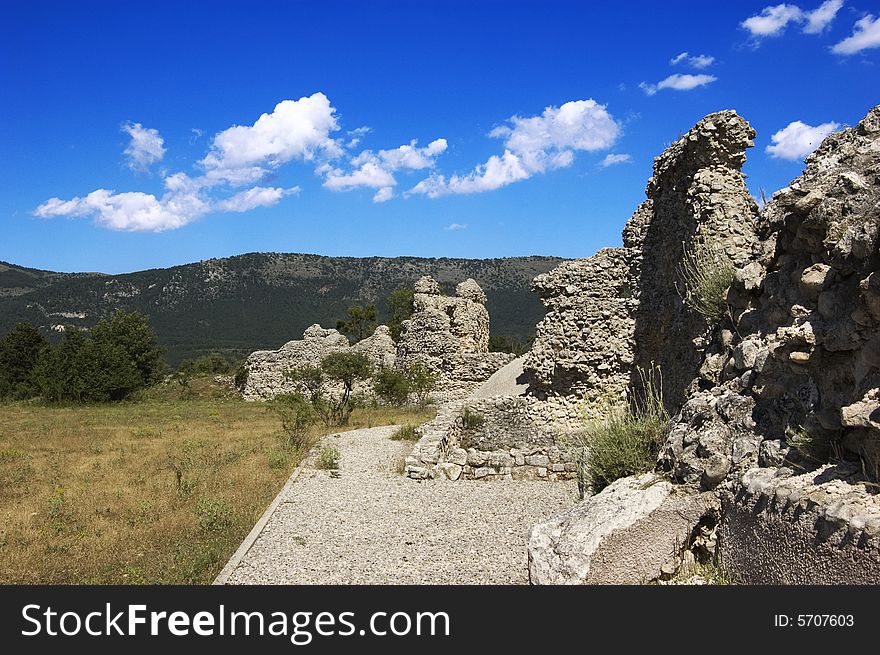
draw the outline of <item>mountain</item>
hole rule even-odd
[[[168,353],[169,364],[214,351],[240,356],[256,349],[277,348],[286,341],[300,337],[304,329],[314,323],[333,328],[351,304],[376,303],[382,321],[387,316],[385,300],[391,291],[411,284],[422,275],[432,275],[451,293],[458,282],[474,277],[487,293],[492,333],[524,339],[533,334],[535,325],[544,316],[544,307],[530,289],[532,278],[561,264],[561,258],[536,256],[479,260],[446,258],[382,257],[358,258],[276,253],[254,253],[120,275],[89,273],[69,274],[31,269],[0,262],[0,334],[4,334],[21,320],[38,326],[47,334],[57,334],[63,325],[88,326],[119,309],[146,313]]]

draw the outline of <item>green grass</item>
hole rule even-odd
[[[690,308],[715,323],[719,322],[728,312],[726,297],[727,290],[733,282],[735,269],[727,255],[718,248],[703,241],[695,241],[692,245],[684,247],[683,257],[679,269],[679,274],[684,284],[683,301]]]
[[[663,441],[663,432],[670,418],[662,403],[662,388],[659,378],[659,373],[655,370],[647,374],[642,371],[642,396],[632,400],[628,405],[609,407],[605,418],[592,422],[571,440],[575,451],[574,457],[580,462],[581,488],[591,487],[597,493],[617,479],[653,470]]]
[[[413,424],[407,424],[402,426],[392,434],[390,438],[391,440],[413,442],[417,441],[421,437]]]

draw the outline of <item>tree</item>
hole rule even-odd
[[[411,388],[409,379],[405,372],[398,369],[390,368],[386,368],[381,370],[375,375],[373,389],[378,396],[387,403],[396,406],[401,406],[405,404],[411,392]]]
[[[357,403],[353,394],[354,386],[358,381],[368,379],[372,373],[372,362],[365,354],[353,352],[336,352],[323,358],[319,366],[307,366],[291,370],[286,373],[287,377],[297,382],[306,391],[308,398],[314,409],[326,425],[346,425]],[[334,383],[339,389],[328,390],[328,383]]]
[[[48,344],[36,328],[26,323],[18,323],[9,333],[0,340],[0,399],[9,398],[22,399],[34,396],[38,391],[33,379],[33,371],[40,353]]]
[[[414,309],[413,305],[414,297],[414,290],[411,288],[401,288],[390,293],[387,299],[389,315],[387,323],[392,337],[395,341],[399,341],[403,321],[407,320],[412,316]]]
[[[121,400],[143,385],[140,372],[123,347],[105,340],[97,340],[84,336],[79,330],[68,330],[61,344],[41,351],[34,369],[34,379],[44,399],[50,402],[67,401],[81,403],[116,401]]]
[[[415,394],[419,405],[423,407],[427,402],[429,393],[434,390],[438,376],[421,363],[414,363],[407,368],[406,373],[408,379],[411,392]]]
[[[141,313],[117,311],[111,318],[99,321],[91,331],[92,339],[97,343],[104,343],[120,347],[139,372],[143,386],[149,386],[161,380],[164,373],[163,350],[158,344],[155,332],[151,329],[147,316]]]
[[[336,329],[345,334],[353,336],[356,342],[361,340],[369,336],[374,332],[377,325],[377,313],[375,305],[371,304],[366,306],[356,305],[352,306],[347,309],[348,321],[338,320],[337,322]]]

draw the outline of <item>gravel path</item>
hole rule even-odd
[[[326,438],[323,443],[336,446],[341,452],[339,478],[306,464],[297,479],[283,490],[270,517],[256,540],[224,581],[229,584],[501,584],[527,583],[526,540],[531,525],[575,504],[576,484],[516,481],[414,481],[394,472],[395,462],[411,450],[412,444],[389,440],[395,426],[350,431]]]

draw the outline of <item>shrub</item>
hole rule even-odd
[[[420,436],[415,426],[408,424],[399,428],[391,435],[390,439],[397,441],[407,441],[414,442],[419,440]]]
[[[202,497],[198,501],[195,510],[199,525],[204,530],[210,532],[221,532],[231,526],[233,517],[233,508],[229,503],[222,499]]]
[[[726,294],[734,278],[734,267],[728,256],[719,249],[703,241],[696,241],[690,246],[684,246],[682,259],[679,269],[679,274],[684,284],[682,298],[686,306],[716,323],[721,320],[728,310]]]
[[[809,431],[801,427],[786,429],[786,442],[797,449],[804,457],[818,465],[825,464],[840,459],[840,445],[832,440],[825,431]]]
[[[434,390],[438,376],[422,364],[416,363],[410,365],[406,370],[406,374],[408,379],[411,393],[415,394],[418,403],[420,407],[424,407],[427,403],[428,395]]]
[[[311,447],[312,443],[309,432],[318,418],[315,410],[311,402],[300,394],[279,395],[275,400],[282,423],[282,449],[286,451],[304,451]]]
[[[404,405],[407,401],[409,397],[411,389],[409,377],[405,372],[398,369],[388,368],[384,368],[379,371],[374,378],[374,383],[373,388],[375,392],[382,400],[391,405],[400,406]]]
[[[141,373],[123,348],[106,340],[87,339],[80,331],[67,331],[61,345],[45,349],[41,352],[34,369],[34,379],[44,399],[50,402],[60,402],[64,401],[80,403],[119,401],[144,385]]]
[[[289,460],[289,456],[288,451],[276,449],[270,449],[267,453],[269,467],[274,470],[282,469],[285,468]]]
[[[316,468],[324,470],[335,470],[339,468],[340,454],[338,448],[331,446],[325,446],[320,451],[316,463]]]
[[[574,439],[578,448],[580,482],[582,490],[590,485],[595,493],[620,478],[643,473],[653,469],[663,441],[663,432],[670,419],[662,403],[662,386],[657,369],[653,369],[647,374],[640,369],[642,392],[639,397],[633,397],[625,407],[610,407],[605,418],[595,422]]]
[[[156,336],[150,325],[146,315],[136,312],[118,311],[109,318],[99,321],[91,331],[91,337],[97,344],[107,344],[115,348],[120,348],[139,373],[142,382],[141,386],[149,386],[161,380],[164,373],[163,349],[158,345]]]
[[[511,353],[517,356],[524,355],[529,349],[534,340],[533,336],[528,339],[524,342],[515,337],[506,335],[499,335],[491,334],[489,340],[489,352],[496,352]]]
[[[338,320],[336,327],[338,331],[352,336],[357,342],[371,335],[375,330],[377,323],[377,313],[375,305],[368,305],[364,306],[356,305],[347,308],[348,321]]]
[[[236,388],[239,392],[243,392],[248,380],[248,369],[243,365],[239,366],[235,373],[233,378],[233,382]]]
[[[474,430],[482,427],[485,423],[485,418],[478,413],[472,411],[469,407],[465,407],[461,417],[462,419],[462,427],[466,430]]]

